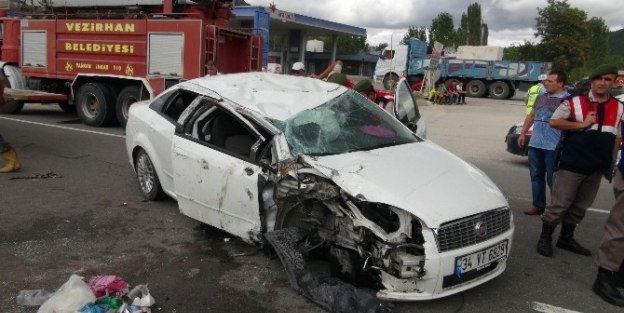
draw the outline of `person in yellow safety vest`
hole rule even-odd
[[[538,96],[538,95],[546,93],[546,89],[544,87],[544,82],[547,78],[547,74],[540,74],[538,77],[539,83],[529,88],[524,98],[526,106],[526,114],[528,115],[532,111],[535,101]]]

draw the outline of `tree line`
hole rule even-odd
[[[624,70],[624,56],[610,51],[610,41],[611,33],[604,19],[600,17],[588,17],[587,11],[573,7],[565,0],[547,0],[547,6],[537,9],[535,38],[542,39],[539,43],[527,41],[521,44],[513,44],[504,50],[503,59],[515,61],[522,60],[529,60],[549,62],[553,62],[553,67],[567,72],[570,80],[578,80],[585,76],[595,67],[604,63],[611,63]]]

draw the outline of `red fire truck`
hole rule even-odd
[[[5,15],[14,10],[0,10],[1,37],[0,79],[7,88],[5,93],[6,105],[0,108],[0,113],[17,114],[27,102],[58,103],[64,111],[76,111],[84,124],[98,127],[112,124],[116,121],[125,126],[129,106],[134,102],[153,97],[168,87],[182,81],[206,75],[206,62],[215,61],[220,71],[230,73],[262,70],[262,37],[247,29],[231,29],[228,21],[232,16],[233,0],[119,0],[97,1],[93,0],[38,1],[46,5],[30,9],[41,13],[10,17]]]

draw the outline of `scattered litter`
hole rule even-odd
[[[70,277],[68,281],[64,284],[55,292],[53,296],[43,303],[37,312],[38,313],[77,312],[86,304],[95,302],[96,298],[90,289],[88,285],[84,282],[82,277],[74,274]]]
[[[45,173],[35,173],[34,175],[30,176],[20,176],[12,177],[8,180],[28,179],[41,179],[58,178],[62,178],[63,176],[59,174],[55,173],[51,171],[49,171]]]
[[[19,305],[41,305],[36,313],[151,313],[151,306],[155,305],[155,300],[151,295],[146,284],[137,285],[129,292],[129,286],[122,278],[112,275],[95,276],[90,279],[88,284],[83,281],[83,277],[76,275],[72,275],[69,280],[54,293],[50,293],[44,290],[21,290],[16,298]],[[199,269],[191,269],[193,276],[199,273]]]
[[[54,294],[41,289],[38,290],[23,290],[18,293],[17,300],[17,305],[36,306],[40,306]]]
[[[231,239],[232,238],[224,238],[224,242],[229,242]]]
[[[104,276],[95,276],[90,279],[88,284],[91,290],[96,297],[111,296],[121,296],[129,292],[129,285],[121,278],[116,276],[110,275]]]
[[[251,256],[252,256],[256,254],[257,253],[263,249],[259,248],[251,252],[247,253],[241,253],[232,255],[232,257]]]
[[[129,203],[125,202],[120,205],[120,206],[124,207],[128,205],[128,204]]]

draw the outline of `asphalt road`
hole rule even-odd
[[[127,159],[122,128],[90,128],[78,123],[76,115],[65,113],[54,106],[27,105],[22,114],[13,116],[0,116],[0,133],[17,148],[23,167],[22,172],[0,175],[0,312],[37,312],[36,307],[17,306],[15,298],[20,289],[41,289],[51,291],[59,287],[74,273],[87,277],[109,274],[120,276],[132,285],[147,283],[157,303],[155,312],[324,312],[298,295],[289,286],[288,279],[278,259],[271,260],[251,247],[219,231],[202,232],[195,221],[180,214],[175,201],[143,202]],[[421,111],[428,127],[428,138],[482,169],[507,193],[515,221],[516,231],[506,272],[495,280],[458,295],[434,301],[396,304],[396,312],[571,312],[623,312],[598,298],[590,291],[596,272],[594,257],[583,257],[555,248],[555,258],[543,258],[534,251],[541,225],[539,218],[526,216],[521,212],[530,206],[530,184],[526,159],[505,152],[504,136],[511,125],[524,119],[524,108],[518,100],[499,101],[469,98],[466,106],[436,106],[421,104]],[[603,181],[598,197],[577,231],[578,240],[595,252],[602,237],[603,225],[614,199],[609,185]],[[28,178],[48,171],[62,178],[37,179]],[[450,196],[454,190],[440,190]]]

